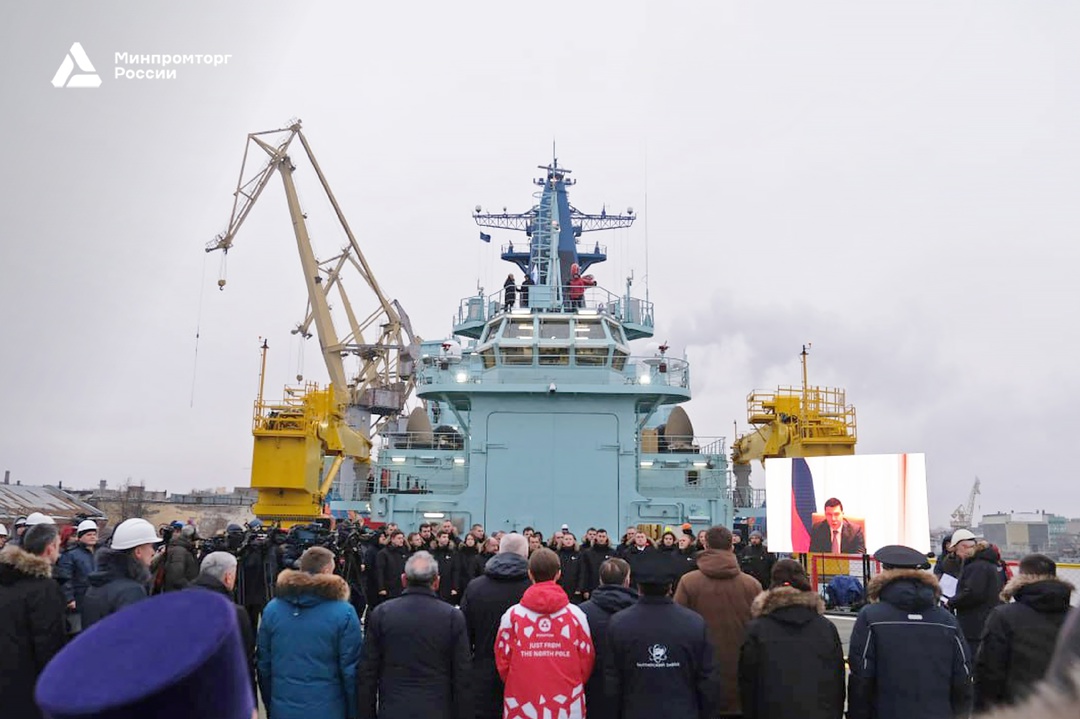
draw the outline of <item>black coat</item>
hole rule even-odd
[[[455,587],[458,591],[459,597],[463,596],[468,585],[475,577],[472,573],[472,565],[479,551],[474,547],[467,547],[459,543],[455,556],[454,577]]]
[[[234,604],[241,639],[247,661],[252,684],[253,693],[257,686],[256,680],[255,659],[256,640],[249,617],[244,607],[236,603],[232,592],[219,580],[207,574],[199,574],[188,588],[214,592],[225,597]]]
[[[270,540],[259,539],[245,546],[238,557],[237,584],[236,590],[237,602],[243,606],[262,607],[273,598],[273,587],[275,579],[281,568],[279,548]]]
[[[664,717],[712,719],[715,702],[715,687],[713,673],[713,652],[704,618],[696,612],[674,603],[670,597],[643,597],[632,606],[613,615],[607,628],[607,657],[603,666],[607,694],[616,707],[615,716],[621,719],[654,719]]]
[[[66,602],[75,601],[77,610],[81,605],[83,598],[89,587],[89,576],[94,572],[94,555],[91,548],[80,542],[62,554],[54,570],[53,574],[60,585]]]
[[[824,603],[816,593],[788,587],[780,587],[759,595],[752,605],[753,620],[746,626],[746,636],[739,655],[739,692],[744,719],[842,719],[845,701],[845,671],[843,647],[836,626],[823,616]]]
[[[1075,611],[1070,612],[1059,634],[1051,662],[1046,674],[1047,682],[1052,684],[1059,689],[1075,693],[1073,682],[1077,675],[1077,667],[1080,667],[1080,611]]]
[[[586,685],[585,689],[587,714],[590,719],[612,719],[617,716],[618,704],[609,697],[606,688],[603,668],[607,653],[607,631],[610,620],[614,614],[635,604],[639,598],[637,592],[625,587],[614,585],[600,585],[592,594],[590,599],[579,606],[587,618],[591,637],[596,655],[595,668]]]
[[[761,544],[757,545],[751,544],[746,546],[739,558],[739,563],[741,570],[758,580],[762,587],[768,587],[771,583],[771,573],[775,560],[775,556],[768,552],[767,548]]]
[[[52,565],[46,558],[26,552],[17,546],[7,546],[0,553],[0,715],[14,719],[34,719],[42,716],[34,700],[34,685],[43,668],[63,646],[66,640],[65,601],[59,586],[52,578]]]
[[[557,552],[560,559],[561,574],[559,583],[571,600],[580,600],[580,592],[579,587],[581,566],[582,568],[581,552],[572,548],[560,548]]]
[[[579,571],[579,588],[583,594],[587,594],[600,585],[599,575],[600,567],[607,559],[617,556],[615,550],[609,545],[593,545],[587,550],[581,552],[580,560],[582,565]]]
[[[199,575],[199,562],[195,559],[194,547],[191,541],[183,537],[171,540],[163,558],[165,565],[165,573],[163,591],[174,591],[186,588]]]
[[[499,625],[503,614],[512,606],[518,603],[531,583],[528,577],[527,561],[514,553],[502,553],[494,556],[485,566],[484,575],[473,580],[466,590],[461,602],[461,610],[465,618],[472,655],[474,715],[477,719],[501,719],[503,715],[503,684],[497,672],[494,657],[494,648]]]
[[[469,671],[469,646],[465,620],[460,611],[443,601],[429,588],[406,588],[401,597],[381,604],[368,617],[363,655],[358,674],[358,705],[360,719],[411,719],[415,717],[426,719],[470,719],[472,713]]]
[[[377,586],[382,601],[400,596],[403,591],[401,576],[404,572],[406,563],[410,555],[409,551],[406,546],[398,547],[388,545],[379,552],[376,558],[376,566]]]
[[[451,546],[444,549],[437,548],[430,551],[437,561],[440,584],[438,592],[439,597],[447,602],[453,602],[457,599],[455,578],[456,553]]]
[[[130,552],[103,548],[96,553],[97,570],[90,577],[90,587],[84,597],[82,612],[82,627],[84,631],[90,626],[101,619],[114,613],[129,605],[146,598],[150,576],[148,569],[139,563]]]
[[[943,552],[934,566],[934,574],[939,577],[945,574],[955,577],[959,577],[963,564],[962,560],[953,552]]]
[[[484,575],[487,562],[496,555],[483,552],[479,552],[471,559],[468,571],[470,581]]]
[[[969,645],[976,646],[980,640],[985,623],[991,611],[1001,603],[1000,594],[1003,587],[998,570],[999,554],[995,549],[981,542],[979,548],[971,558],[965,561],[959,576],[956,593],[948,602],[948,607],[954,611]]]
[[[848,719],[950,719],[969,714],[971,701],[970,656],[956,617],[938,605],[939,589],[933,573],[917,570],[889,570],[878,575],[868,585],[867,594],[871,602],[859,612],[849,643]]]
[[[1071,584],[1049,576],[1017,575],[1003,590],[1002,597],[1016,599],[1013,603],[998,606],[992,610],[985,625],[975,664],[975,709],[981,712],[997,705],[1015,703],[1024,698],[1034,685],[1042,680],[1050,663],[1058,636],[1070,609]]]

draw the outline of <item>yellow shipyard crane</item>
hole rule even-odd
[[[764,459],[782,457],[816,457],[854,454],[857,438],[854,406],[847,404],[844,389],[809,386],[807,370],[808,345],[804,345],[801,352],[802,374],[802,388],[780,387],[775,391],[753,391],[747,398],[748,422],[755,429],[742,435],[733,443],[731,456],[736,482],[736,496],[749,495],[750,462],[757,460],[764,466]]]
[[[259,394],[255,403],[253,426],[254,443],[251,486],[259,491],[253,510],[258,517],[288,526],[324,516],[325,497],[344,467],[362,481],[367,476],[373,433],[387,419],[400,416],[415,382],[414,370],[420,342],[399,302],[387,298],[376,279],[304,135],[298,119],[285,128],[249,134],[228,227],[208,244],[206,252],[223,252],[220,290],[225,288],[224,263],[239,230],[274,174],[281,177],[307,291],[307,310],[292,332],[308,340],[313,326],[331,383],[324,389],[313,383],[287,388],[280,402],[266,402],[263,397],[267,344],[263,343]],[[294,181],[295,166],[289,149],[297,138],[348,241],[334,256],[320,260],[315,253]],[[365,316],[356,315],[346,289],[346,276],[359,275],[374,301],[371,313]],[[265,154],[269,160],[253,172],[249,167],[249,155]],[[345,329],[339,333],[334,317]]]

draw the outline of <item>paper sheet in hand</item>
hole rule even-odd
[[[941,589],[941,595],[945,598],[952,598],[956,592],[958,582],[957,578],[947,574],[942,574],[939,578],[939,585]]]

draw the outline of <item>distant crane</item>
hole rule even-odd
[[[977,476],[970,492],[968,501],[966,505],[961,504],[952,512],[951,517],[950,525],[953,530],[960,529],[970,529],[973,523],[974,517],[974,507],[977,495],[981,495],[980,488],[980,481]]]

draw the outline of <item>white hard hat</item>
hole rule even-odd
[[[111,545],[112,549],[121,550],[131,549],[146,544],[155,544],[161,541],[154,528],[147,520],[139,518],[132,518],[120,523],[113,532]]]
[[[39,512],[34,512],[27,516],[26,522],[26,526],[30,527],[41,524],[55,524],[55,521],[51,517]]]
[[[78,525],[77,530],[77,534],[80,535],[86,532],[94,531],[94,532],[98,531],[97,523],[92,520],[87,519],[83,521]]]
[[[0,525],[0,536],[8,536],[8,531],[5,525],[1,524]]]
[[[961,541],[968,540],[975,540],[976,536],[970,531],[966,529],[957,529],[953,534],[949,542],[953,545]]]

